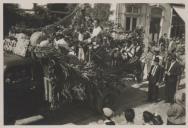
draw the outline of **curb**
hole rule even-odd
[[[21,119],[15,121],[15,125],[25,125],[33,123],[44,119],[44,116],[40,115],[35,115],[37,116],[32,116],[27,118]]]

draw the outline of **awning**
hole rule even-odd
[[[173,8],[181,18],[184,22],[186,21],[186,17],[187,15],[185,9],[186,8],[181,7],[173,6]]]

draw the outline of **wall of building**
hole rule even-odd
[[[117,4],[117,8],[115,9],[117,9],[116,13],[117,11],[116,16],[116,23],[117,23],[122,27],[124,28],[125,19],[124,15],[125,9],[125,4]]]
[[[149,39],[147,38],[149,38],[149,34],[150,20],[150,16],[149,18],[150,12],[149,14],[150,10],[150,9],[148,5],[147,4],[143,4],[145,5],[142,5],[141,10],[140,25],[143,26],[143,27],[145,31],[145,38]]]
[[[163,7],[164,14],[163,15],[162,21],[163,19],[163,21],[161,25],[161,31],[160,36],[164,34],[165,33],[169,34],[167,35],[170,36],[171,23],[172,13],[172,9],[170,5],[168,4],[161,4],[161,7]]]
[[[161,19],[160,28],[159,39],[164,33],[168,33],[166,34],[170,35],[171,21],[172,14],[171,13],[171,8],[169,4],[160,4],[156,5],[144,5],[147,7],[143,7],[146,9],[143,9],[143,13],[145,13],[147,15],[145,19],[143,16],[143,21],[144,19],[146,24],[144,24],[146,33],[146,37],[148,37],[149,43],[152,39],[151,38],[151,34],[149,32],[150,28],[151,16],[152,16],[151,12],[152,8],[157,7],[161,8],[162,10],[162,15]]]
[[[161,19],[160,28],[159,39],[164,33],[168,33],[166,34],[170,35],[171,21],[172,14],[171,12],[172,10],[170,5],[168,4],[146,4],[142,3],[144,4],[137,4],[138,7],[140,7],[140,13],[138,17],[137,24],[137,26],[143,26],[145,31],[145,38],[148,38],[148,41],[151,41],[151,34],[149,32],[150,28],[151,16],[151,12],[152,8],[157,7],[162,9],[162,15]],[[117,14],[119,18],[119,23],[124,29],[126,28],[125,23],[126,25],[126,16],[125,11],[126,13],[126,8],[128,4],[127,3],[125,4],[118,4],[117,12],[118,12]]]

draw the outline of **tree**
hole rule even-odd
[[[69,14],[73,11],[77,4],[63,4],[65,3],[62,4],[58,3],[54,4],[50,3],[51,4],[47,4],[47,10],[49,14],[56,17],[56,19],[62,18]]]
[[[21,21],[21,16],[20,14],[24,12],[21,10],[19,10],[19,5],[17,4],[3,4],[3,18],[4,16],[3,20],[3,24],[4,28],[3,27],[4,32],[4,36],[8,34],[9,30],[11,27],[11,26],[15,25]]]
[[[33,29],[34,28],[39,29],[48,25],[52,24],[65,17],[70,13],[73,11],[77,4],[47,4],[47,8],[43,7],[45,6],[40,6],[36,4],[35,5],[33,9],[29,11],[34,11],[34,14],[26,13],[25,10],[19,8],[19,4],[5,4],[3,5],[4,13],[4,32],[4,36],[7,35],[12,25],[13,26],[18,26],[22,28],[18,31],[21,32],[25,28],[29,28]],[[69,20],[71,19],[70,17]],[[70,21],[65,21],[68,22]]]
[[[99,19],[102,23],[108,21],[109,17],[112,13],[112,11],[110,11],[110,9],[111,5],[109,4],[94,4],[93,13],[93,17]]]

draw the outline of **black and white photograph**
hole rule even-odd
[[[186,102],[185,59],[185,26],[187,13],[185,3],[157,3],[157,0],[150,3],[120,3],[116,2],[100,3],[50,3],[42,1],[41,3],[3,3],[3,62],[3,113],[4,125],[66,125],[144,125],[186,125]]]

